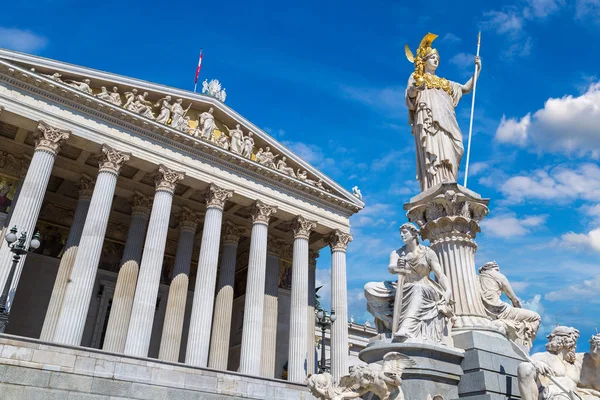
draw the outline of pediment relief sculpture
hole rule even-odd
[[[120,107],[146,118],[156,123],[164,125],[189,135],[212,143],[225,151],[233,153],[255,162],[265,167],[332,194],[332,189],[326,187],[322,179],[309,175],[308,171],[289,158],[276,153],[274,149],[255,132],[248,128],[244,129],[242,125],[236,121],[235,128],[231,128],[223,121],[217,120],[213,106],[206,109],[198,109],[198,104],[191,103],[184,107],[183,99],[170,96],[163,93],[152,93],[135,88],[124,88],[112,85],[110,91],[107,86],[94,85],[94,80],[86,77],[79,77],[67,78],[62,72],[46,73],[37,72],[34,68],[30,68],[32,72],[91,95],[112,105]],[[225,98],[225,92],[218,80],[203,82],[203,92],[224,102]]]

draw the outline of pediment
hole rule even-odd
[[[356,212],[364,206],[363,202],[268,134],[215,97],[208,95],[186,91],[140,80],[29,55],[0,49],[0,72],[86,106],[102,112],[112,121],[116,118],[128,124],[133,124],[155,134],[159,134],[195,149],[200,149],[229,162],[258,173],[287,186],[315,196],[321,200]]]

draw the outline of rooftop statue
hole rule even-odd
[[[518,368],[518,379],[521,396],[523,400],[600,400],[600,335],[593,336],[590,341],[590,353],[576,353],[575,351],[580,332],[575,328],[563,326],[557,326],[548,337],[548,342],[546,346],[547,352],[537,353],[528,358],[528,362],[521,363]]]
[[[422,191],[442,182],[456,181],[459,167],[464,151],[462,134],[457,122],[455,110],[463,94],[469,93],[473,88],[473,77],[463,85],[437,76],[436,71],[440,62],[440,57],[438,51],[431,47],[433,40],[438,36],[429,32],[422,40],[415,56],[406,44],[405,50],[408,60],[414,64],[415,70],[409,77],[405,95],[406,102],[409,112],[409,120],[416,143],[417,175]],[[481,61],[479,57],[475,57],[475,63],[478,67],[478,75],[481,70]]]
[[[435,252],[428,247],[419,243],[418,232],[415,226],[409,223],[405,223],[400,228],[400,233],[405,246],[391,253],[388,271],[392,274],[398,274],[398,282],[370,282],[365,285],[365,296],[367,300],[367,309],[374,317],[380,340],[391,334],[395,340],[401,342],[408,340],[438,343],[445,343],[445,339],[449,336],[449,320],[453,315],[450,304],[451,293],[449,281],[442,268]],[[436,277],[437,282],[429,278],[432,271]],[[402,291],[397,294],[398,289]]]

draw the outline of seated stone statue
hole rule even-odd
[[[570,400],[580,399],[585,400],[600,400],[600,335],[593,336],[590,342],[590,353],[576,353],[575,351],[580,332],[575,328],[563,326],[557,326],[548,337],[548,342],[546,346],[547,352],[532,354],[530,361],[521,363],[518,368],[518,381],[522,400],[557,400],[561,399]]]
[[[518,344],[531,348],[541,321],[540,315],[534,311],[523,309],[520,301],[514,292],[507,278],[500,272],[498,264],[494,261],[487,263],[479,269],[479,281],[483,303],[488,315],[493,319],[498,321],[506,331],[508,338]],[[506,303],[501,300],[502,293],[506,294],[511,301],[512,305]]]
[[[453,315],[449,304],[451,295],[449,282],[441,267],[436,253],[428,247],[419,243],[417,230],[414,225],[407,223],[400,226],[400,233],[405,246],[391,253],[388,271],[393,274],[398,274],[402,292],[401,306],[400,310],[394,310],[394,305],[398,282],[371,282],[366,284],[364,288],[368,311],[374,316],[379,338],[394,336],[394,340],[402,342],[407,340],[416,341],[446,342],[449,336],[448,325],[449,320]],[[398,327],[392,327],[394,317],[394,313],[398,313]],[[436,278],[437,282],[430,277],[432,271]]]

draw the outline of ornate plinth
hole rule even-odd
[[[432,398],[439,395],[444,399],[459,399],[458,385],[464,370],[460,367],[464,357],[464,350],[441,345],[422,343],[393,343],[389,340],[384,339],[371,343],[359,353],[359,358],[366,363],[378,363],[382,362],[384,355],[390,352],[398,352],[410,357],[416,364],[408,368],[402,373],[402,390],[406,399],[425,400],[429,394]]]
[[[430,246],[436,253],[444,270],[450,281],[455,308],[456,319],[453,330],[458,331],[467,329],[490,330],[498,330],[487,316],[482,302],[476,274],[474,256],[477,246],[474,239],[480,230],[479,223],[488,213],[488,207],[489,199],[484,199],[478,194],[453,182],[439,184],[412,198],[410,202],[404,205],[408,219],[419,226],[422,239],[430,241]]]

